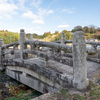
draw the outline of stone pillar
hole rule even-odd
[[[98,54],[98,59],[100,59],[100,50]]]
[[[91,46],[93,47],[92,48],[96,53],[97,58],[100,59],[100,51],[98,49],[97,51],[97,46],[99,46],[95,44]]]
[[[92,45],[92,49],[96,52],[97,52],[97,45]]]
[[[24,47],[24,42],[26,39],[24,29],[21,29],[20,32],[20,42],[19,40],[20,44],[20,57],[22,62],[24,58],[24,54],[23,52],[25,45]]]
[[[65,40],[66,40],[64,32],[62,32],[61,39],[61,44],[65,44]],[[65,54],[64,53],[64,51],[61,51],[61,55]]]
[[[33,44],[29,45],[31,46],[31,50],[34,50],[34,45]],[[30,40],[33,40],[33,34],[30,34]]]
[[[2,47],[4,44],[3,39],[0,39],[0,65],[2,61],[2,56],[1,55],[2,51]]]
[[[33,40],[33,34],[30,34],[30,40]]]
[[[73,87],[77,88],[78,89],[83,89],[87,87],[89,83],[89,80],[87,78],[87,73],[86,58],[86,45],[85,41],[84,32],[82,31],[82,27],[80,26],[76,26],[74,29],[75,31],[73,35],[73,42],[72,47],[73,61],[73,79],[74,77],[73,82]]]
[[[20,58],[20,54],[18,52],[18,45],[15,45],[14,56],[16,58]]]

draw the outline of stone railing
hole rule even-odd
[[[15,51],[18,50],[19,42],[19,41],[15,42],[5,45],[2,45],[1,52],[1,58],[2,60],[9,59],[13,59],[17,56]]]
[[[92,41],[85,40],[86,45],[87,44],[86,49],[87,56],[87,60],[93,61],[99,63],[100,63],[100,49],[96,48],[99,46],[100,46],[100,42]],[[57,43],[66,44],[67,45],[69,43],[73,43],[73,40],[66,40],[64,33],[62,31],[61,40],[53,42],[53,43]],[[62,50],[62,55],[65,56],[66,56],[72,57],[72,53],[70,50],[70,53],[66,52],[68,53],[64,53]],[[89,44],[90,46],[91,47],[87,47]],[[72,47],[72,45],[69,46]],[[89,55],[90,54],[92,55]]]
[[[61,44],[56,43],[52,42],[35,41],[31,38],[30,40],[26,40],[26,38],[25,33],[23,29],[20,30],[20,41],[5,45],[3,45],[3,40],[0,41],[0,62],[2,65],[2,61],[6,59],[10,59],[19,58],[15,56],[17,55],[17,56],[19,55],[20,60],[23,64],[24,59],[28,59],[29,58],[28,55],[31,54],[37,55],[40,59],[40,62],[42,62],[41,66],[48,66],[48,60],[50,59],[55,60],[62,63],[66,64],[65,61],[66,63],[68,59],[66,58],[67,59],[59,58],[65,53],[68,51],[68,52],[72,52],[73,59],[70,60],[70,64],[72,61],[73,65],[73,86],[79,89],[84,89],[87,85],[88,87],[89,82],[87,78],[87,74],[86,59],[86,44],[84,34],[82,31],[82,27],[80,26],[78,26],[73,29],[75,29],[75,33],[73,34],[73,38],[72,47],[68,46],[70,45],[65,45],[65,40],[64,33],[61,39]],[[49,49],[49,51],[47,52],[43,52],[43,49],[40,49],[43,47],[48,47]],[[27,48],[27,45],[30,45],[30,49]],[[18,44],[20,47],[20,49],[18,49]],[[11,47],[12,47],[12,49],[8,49]],[[15,52],[18,51],[17,53]],[[43,64],[44,63],[46,64]]]

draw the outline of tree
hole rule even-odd
[[[67,33],[68,31],[67,30],[63,30],[62,32]]]
[[[75,32],[73,28],[71,31],[73,34]]]
[[[97,38],[98,39],[100,40],[100,35],[98,35]]]
[[[5,30],[5,32],[8,32],[8,30]]]
[[[4,33],[4,36],[7,36],[7,33]]]
[[[59,31],[55,31],[55,34],[59,34]]]
[[[90,33],[96,33],[96,30],[94,26],[91,26],[90,29]]]
[[[87,26],[86,25],[83,29],[83,30],[85,33],[89,33],[90,31],[89,27]]]
[[[33,36],[33,38],[38,38],[38,34],[34,33]]]
[[[27,33],[26,36],[27,39],[30,39],[30,33]]]
[[[51,34],[50,30],[49,32],[45,32],[43,35],[43,37],[48,37],[46,36],[51,35]]]

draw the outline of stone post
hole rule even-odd
[[[100,50],[98,54],[98,59],[100,59]]]
[[[24,42],[26,39],[24,29],[21,29],[20,32],[20,42],[19,40],[20,44],[20,57],[22,62],[24,58],[24,54],[23,52],[25,45],[24,47]]]
[[[92,49],[96,52],[97,52],[97,45],[92,45]]]
[[[2,62],[2,56],[1,55],[2,51],[2,47],[4,44],[3,39],[0,39],[0,66]]]
[[[77,88],[78,89],[83,89],[87,87],[89,83],[89,80],[87,78],[87,73],[86,58],[86,45],[85,41],[84,32],[82,31],[82,27],[80,26],[76,26],[74,29],[75,31],[73,35],[73,42],[72,46],[73,60],[73,87]]]
[[[30,40],[33,40],[33,34],[30,34]]]
[[[14,57],[16,58],[20,58],[19,55],[21,54],[17,53],[18,51],[18,45],[14,45],[15,50],[14,51]]]
[[[34,50],[34,45],[33,44],[29,45],[31,46],[31,50]],[[30,34],[30,40],[33,40],[33,34]]]
[[[61,44],[65,44],[65,40],[66,40],[64,32],[62,32],[61,39]],[[64,51],[61,51],[61,55],[65,54],[64,53]]]
[[[95,44],[91,46],[93,47],[92,48],[96,53],[97,58],[100,59],[100,53],[98,49],[97,51],[97,46],[99,46]]]

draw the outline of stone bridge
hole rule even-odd
[[[4,44],[2,38],[0,41],[0,62],[1,66],[5,69],[5,73],[9,76],[26,85],[42,93],[46,93],[50,91],[52,91],[59,88],[69,88],[73,87],[79,89],[83,89],[87,87],[89,83],[89,79],[92,79],[92,77],[95,73],[99,73],[100,65],[100,51],[96,48],[100,43],[100,42],[93,42],[85,41],[84,33],[81,26],[76,26],[74,29],[75,31],[73,35],[73,40],[67,40],[66,41],[65,36],[62,32],[61,41],[52,42],[34,41],[32,35],[30,35],[30,40],[26,40],[24,29],[20,29],[20,40],[16,42],[5,45]],[[96,57],[90,57],[88,54],[90,51],[96,54]],[[94,48],[90,49],[86,48],[86,44],[90,44]],[[68,45],[65,45],[68,43],[72,43],[72,46]]]

